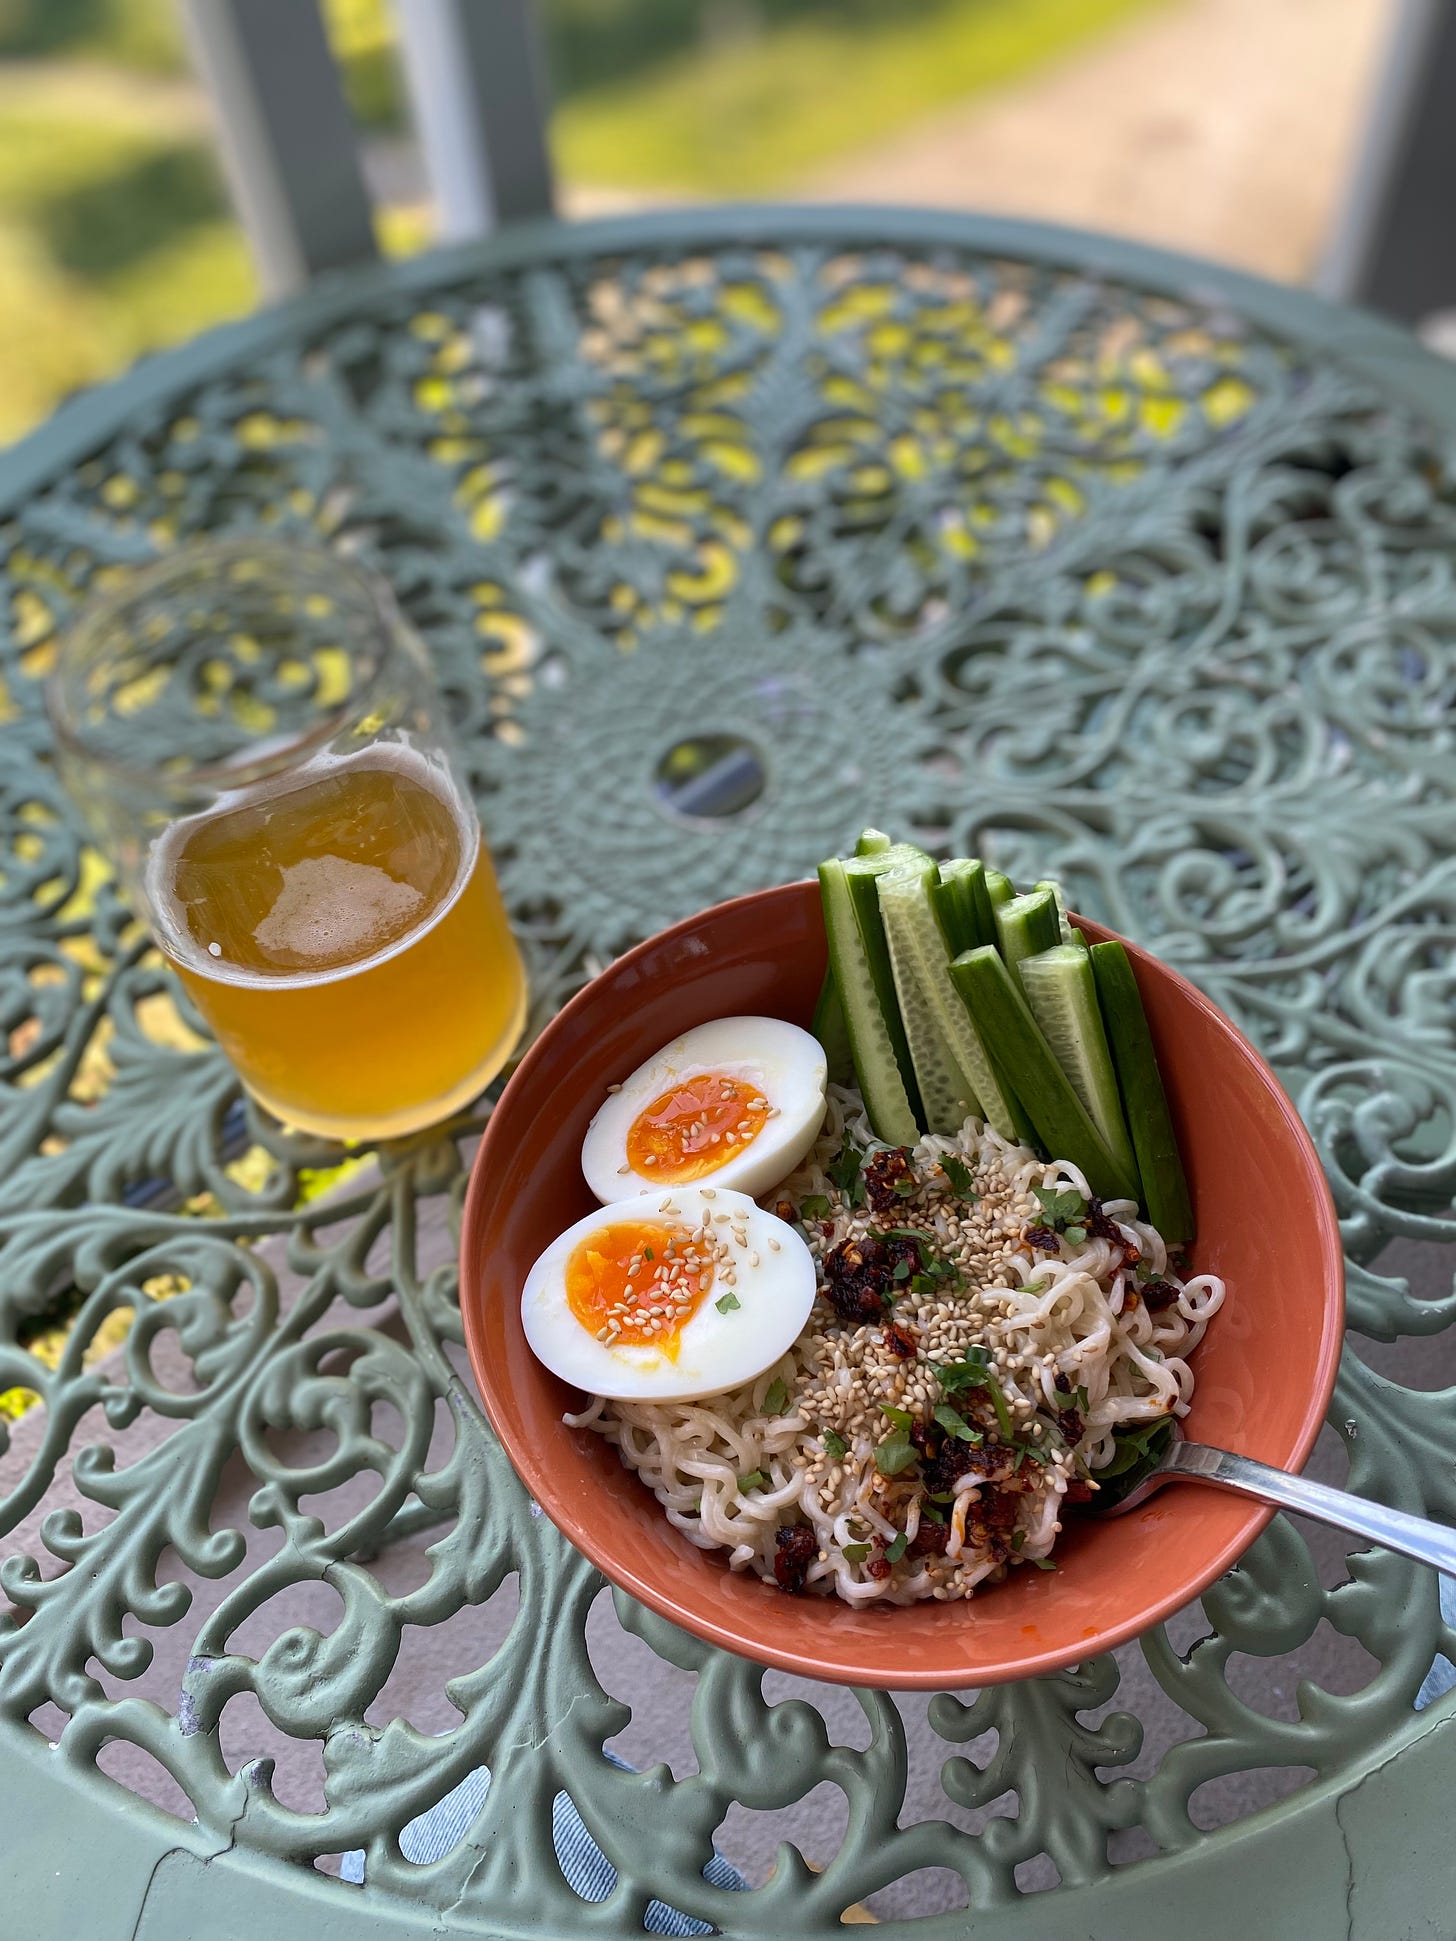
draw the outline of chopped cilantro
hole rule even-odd
[[[766,1486],[769,1480],[761,1469],[756,1469],[744,1474],[740,1474],[737,1479],[740,1490],[746,1490]]]
[[[1043,1557],[1028,1560],[1037,1568],[1043,1571],[1055,1571],[1058,1566],[1049,1558]]]
[[[847,1453],[848,1445],[844,1438],[833,1430],[825,1432],[822,1438],[822,1444],[827,1454],[836,1461],[843,1458]]]
[[[890,1405],[882,1405],[880,1412],[898,1428],[903,1430],[908,1431],[912,1423],[912,1417],[906,1410]]]
[[[968,1348],[962,1361],[940,1366],[936,1371],[944,1392],[951,1395],[965,1388],[982,1386],[989,1366],[989,1353],[983,1346],[973,1345]]]
[[[885,1551],[886,1560],[892,1564],[896,1563],[904,1556],[908,1543],[908,1538],[904,1531],[900,1531],[887,1547]]]
[[[854,1563],[864,1562],[869,1556],[871,1546],[866,1542],[846,1544],[842,1546],[843,1554],[847,1561]]]
[[[1012,1533],[1010,1546],[1013,1553],[1019,1553],[1024,1545],[1026,1532],[1019,1528]]]
[[[899,1198],[906,1199],[912,1197],[918,1189],[918,1182],[911,1175],[904,1175],[893,1181],[892,1190]]]
[[[1137,1480],[1160,1459],[1172,1434],[1173,1422],[1171,1416],[1164,1415],[1153,1420],[1115,1431],[1116,1452],[1111,1461],[1097,1472],[1098,1480],[1104,1482],[1131,1476]]]
[[[1056,1231],[1061,1232],[1081,1222],[1088,1210],[1084,1197],[1073,1189],[1058,1189],[1035,1186],[1032,1190],[1042,1209],[1042,1223]],[[1085,1227],[1081,1235],[1085,1240]]]
[[[954,1438],[975,1444],[983,1442],[982,1434],[972,1428],[959,1413],[947,1403],[943,1402],[935,1406],[934,1420]]]
[[[894,1269],[892,1277],[895,1282],[902,1283],[911,1277],[912,1271],[911,1263],[907,1260],[901,1260]]]
[[[924,1500],[921,1504],[922,1517],[940,1525],[945,1524],[945,1511],[934,1500]]]
[[[928,1500],[935,1504],[949,1505],[955,1501],[955,1493],[950,1491],[933,1493]]]
[[[924,1273],[918,1273],[911,1276],[910,1285],[912,1292],[919,1295],[931,1294],[935,1291],[936,1283],[933,1277]]]
[[[1087,1230],[1085,1226],[1080,1224],[1070,1224],[1063,1229],[1063,1237],[1073,1246],[1084,1244],[1087,1238]]]
[[[741,1304],[735,1293],[727,1292],[714,1301],[717,1311],[724,1314],[740,1308]]]
[[[917,1452],[909,1437],[907,1429],[898,1427],[877,1446],[875,1454],[876,1469],[883,1475],[890,1477],[900,1474],[917,1460]]]
[[[1003,1441],[1010,1442],[1012,1438],[1012,1425],[1009,1411],[997,1377],[991,1367],[987,1350],[973,1345],[961,1362],[940,1366],[935,1370],[944,1393],[954,1394],[966,1389],[983,1388],[987,1391],[996,1415],[998,1430]]]
[[[974,1190],[972,1173],[963,1160],[951,1153],[942,1154],[938,1163],[956,1195],[962,1199],[973,1201],[977,1198]]]
[[[769,1415],[778,1415],[783,1413],[788,1403],[788,1391],[782,1379],[777,1376],[764,1397],[763,1412]]]
[[[863,1202],[865,1190],[861,1171],[865,1155],[847,1142],[826,1169],[831,1180],[846,1196],[852,1206]]]
[[[831,1210],[829,1200],[821,1195],[808,1195],[801,1201],[799,1210],[801,1219],[823,1219],[830,1216]]]

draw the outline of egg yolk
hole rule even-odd
[[[681,1081],[652,1101],[635,1119],[627,1135],[626,1157],[633,1170],[669,1185],[684,1183],[714,1172],[755,1140],[770,1115],[769,1102],[762,1092],[746,1080],[706,1072]]]
[[[658,1347],[675,1359],[683,1326],[692,1318],[714,1283],[714,1247],[686,1228],[653,1221],[617,1221],[595,1229],[574,1247],[565,1267],[567,1303],[578,1322],[609,1347],[621,1344]]]

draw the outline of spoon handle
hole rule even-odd
[[[1163,1471],[1240,1492],[1370,1540],[1382,1546],[1451,1574],[1456,1574],[1456,1529],[1290,1474],[1247,1457],[1195,1443],[1179,1441],[1169,1452]]]

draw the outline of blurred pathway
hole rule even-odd
[[[936,115],[911,133],[826,168],[788,193],[820,198],[971,208],[1116,231],[1295,281],[1311,274],[1342,192],[1394,9],[1391,0],[1181,0],[1181,4],[1128,24],[1094,47],[1006,92]]]

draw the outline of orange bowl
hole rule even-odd
[[[817,1679],[890,1688],[965,1688],[1046,1673],[1111,1648],[1176,1612],[1230,1567],[1268,1522],[1271,1511],[1197,1485],[1172,1486],[1116,1521],[1071,1521],[1056,1547],[1056,1572],[1021,1570],[970,1600],[856,1610],[828,1596],[791,1596],[687,1543],[604,1438],[561,1422],[582,1399],[535,1360],[523,1337],[518,1296],[530,1266],[553,1238],[596,1204],[579,1171],[583,1134],[606,1089],[679,1032],[723,1015],[758,1013],[808,1026],[827,960],[817,884],[793,883],[721,904],[670,928],[620,958],[568,1003],[538,1039],[502,1093],[477,1154],[464,1213],[461,1298],[471,1365],[491,1421],[524,1484],[551,1520],[617,1585],[700,1638],[768,1665]],[[1198,1227],[1193,1266],[1225,1277],[1229,1295],[1193,1359],[1197,1384],[1186,1434],[1295,1470],[1313,1445],[1332,1391],[1343,1328],[1343,1260],[1335,1212],[1311,1139],[1272,1072],[1234,1025],[1188,981],[1136,946],[1129,946],[1181,1140]],[[1092,941],[1113,934],[1077,919]]]

